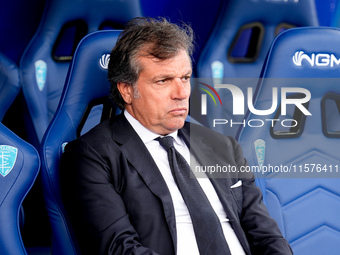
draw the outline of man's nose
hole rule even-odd
[[[173,99],[186,99],[190,94],[190,81],[183,81],[182,79],[178,78],[179,79],[175,79],[174,89],[173,94]]]

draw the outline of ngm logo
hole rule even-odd
[[[308,55],[302,51],[297,51],[293,56],[293,63],[297,66],[302,66],[302,64],[308,64],[313,67],[315,66],[332,67],[340,65],[340,58],[338,59],[334,54],[322,53],[313,53]]]

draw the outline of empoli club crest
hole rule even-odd
[[[10,173],[14,166],[17,158],[18,149],[14,147],[6,145],[0,145],[0,174],[4,177]]]

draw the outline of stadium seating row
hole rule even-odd
[[[242,125],[238,138],[247,159],[257,176],[258,185],[261,189],[269,211],[279,224],[281,230],[292,246],[295,254],[336,254],[339,250],[338,242],[340,237],[340,220],[336,215],[340,207],[339,201],[340,191],[340,173],[338,169],[340,158],[337,149],[339,145],[340,118],[339,103],[340,89],[339,85],[340,79],[339,65],[340,51],[335,45],[340,41],[340,32],[338,28],[311,27],[307,28],[294,28],[281,33],[274,41],[268,53],[257,88],[254,98],[254,109],[263,110],[274,109],[265,115],[261,115],[254,111],[248,113],[245,119],[245,127]],[[277,89],[277,104],[273,103],[275,97],[272,89]]]

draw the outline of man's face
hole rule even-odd
[[[144,126],[151,131],[158,134],[165,135],[175,131],[183,127],[186,118],[188,114],[190,90],[190,77],[192,73],[190,58],[185,50],[181,50],[176,56],[170,59],[161,61],[159,59],[141,56],[139,60],[142,67],[139,77],[135,85],[135,96],[131,86],[118,83],[118,87],[126,103],[125,107],[128,112]]]

